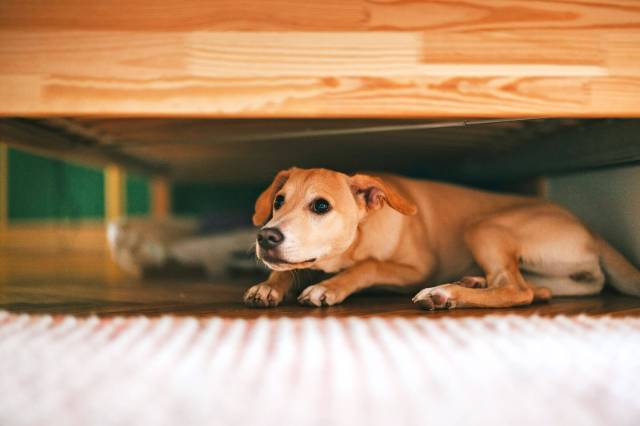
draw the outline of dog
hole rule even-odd
[[[559,296],[594,295],[602,290],[606,277],[613,286],[624,293],[640,296],[640,271],[604,240],[589,230],[570,212],[548,201],[532,197],[499,194],[448,184],[381,174],[356,174],[350,176],[333,170],[292,168],[278,173],[271,184],[256,200],[253,222],[259,229],[255,243],[257,257],[272,271],[267,280],[249,288],[244,295],[244,303],[250,307],[276,307],[293,287],[296,269],[313,269],[336,275],[305,288],[297,297],[300,304],[317,307],[337,305],[354,293],[373,286],[382,286],[417,292],[412,300],[422,308],[430,310],[461,308],[501,308],[525,305]]]

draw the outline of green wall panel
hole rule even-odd
[[[150,188],[148,179],[144,177],[133,175],[127,175],[126,184],[127,208],[127,215],[146,215],[150,213]]]
[[[87,167],[10,148],[8,158],[8,215],[10,221],[41,219],[99,219],[104,217],[104,176],[101,169]]]
[[[213,185],[209,184],[177,182],[172,185],[172,201],[173,213],[180,215],[199,215],[214,212],[219,212],[250,211],[253,207],[256,199],[261,192],[267,187],[269,183],[256,185],[241,185],[227,184]]]
[[[9,151],[8,196],[8,215],[10,221],[31,220],[103,219],[105,213],[104,198],[104,174],[102,169],[83,166],[76,164],[35,154],[10,147]],[[172,185],[172,199],[173,213],[179,215],[201,215],[214,212],[226,213],[251,211],[256,198],[268,184],[247,185],[225,184],[215,185],[199,183],[177,182]],[[126,183],[127,207],[127,215],[149,215],[151,208],[149,178],[135,175],[127,175]]]

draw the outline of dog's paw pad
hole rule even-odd
[[[448,290],[439,288],[428,288],[419,292],[412,300],[415,304],[427,310],[452,309],[456,307],[456,303],[455,299]]]
[[[277,306],[283,299],[283,295],[277,290],[267,284],[262,283],[251,287],[245,292],[243,299],[245,305],[250,307],[265,308]]]
[[[300,304],[319,307],[324,306],[331,306],[340,302],[341,299],[336,291],[322,284],[317,284],[308,287],[299,295],[298,300]]]
[[[466,276],[459,280],[451,284],[461,285],[460,286],[468,288],[487,288],[487,281],[485,277],[477,276]]]

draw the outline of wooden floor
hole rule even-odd
[[[443,317],[477,316],[490,314],[547,315],[563,314],[572,315],[584,313],[591,315],[627,315],[640,316],[640,299],[615,294],[611,291],[596,297],[572,298],[558,298],[546,303],[513,309],[483,310],[474,309],[437,312],[423,311],[412,304],[409,297],[383,294],[355,295],[339,306],[324,308],[312,308],[300,306],[293,300],[275,309],[248,309],[241,304],[243,290],[257,281],[255,277],[209,279],[200,277],[169,277],[149,279],[140,279],[124,276],[101,254],[32,255],[0,254],[0,309],[20,313],[98,315],[161,315],[165,314],[232,317],[236,318],[279,317],[341,317],[353,315],[360,316]]]

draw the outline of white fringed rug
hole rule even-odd
[[[493,316],[464,319],[289,319],[248,321],[231,319],[157,318],[106,319],[17,315],[0,312],[0,425],[232,425],[291,426],[424,425],[640,425],[640,319]]]

